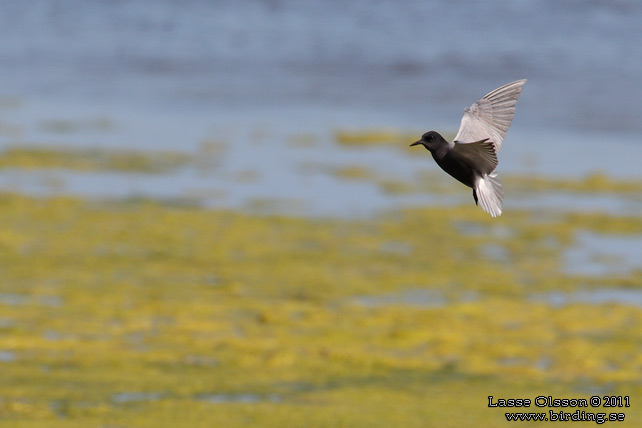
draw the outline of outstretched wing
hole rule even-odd
[[[492,141],[495,145],[497,153],[500,148],[507,131],[511,124],[515,110],[515,106],[526,80],[524,79],[509,83],[490,92],[483,97],[464,111],[459,130],[454,140],[463,143],[470,143],[485,139]]]

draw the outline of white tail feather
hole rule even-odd
[[[502,211],[503,195],[502,184],[495,171],[479,179],[475,185],[475,194],[482,209],[494,217],[501,215]]]

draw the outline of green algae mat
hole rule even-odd
[[[601,289],[640,294],[642,272],[635,269],[592,276],[567,270],[564,259],[581,233],[642,236],[642,217],[586,214],[511,212],[494,221],[473,206],[408,210],[366,219],[309,219],[281,216],[263,216],[146,201],[92,201],[59,197],[36,199],[14,194],[0,194],[0,427],[493,427],[507,425],[507,412],[535,412],[577,426],[597,425],[596,414],[614,415],[615,426],[639,426],[642,422],[642,307],[634,302],[568,300],[557,304],[548,297]]]

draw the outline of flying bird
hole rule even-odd
[[[443,170],[462,183],[473,189],[473,196],[476,204],[481,205],[482,209],[494,217],[501,215],[503,199],[502,184],[495,170],[498,164],[497,155],[507,131],[511,124],[515,110],[515,105],[527,79],[522,79],[502,86],[488,93],[464,111],[459,130],[452,142],[447,142],[438,132],[432,131],[424,133],[421,138],[410,146],[421,145],[430,151],[435,161]]]

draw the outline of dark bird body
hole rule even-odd
[[[435,161],[443,170],[462,183],[473,189],[473,196],[476,204],[481,203],[482,208],[493,217],[501,215],[503,198],[502,186],[495,170],[498,164],[497,155],[506,132],[511,124],[517,100],[526,80],[520,80],[503,86],[491,92],[465,110],[458,133],[453,141],[449,142],[435,131],[426,132],[421,139],[410,146],[421,145],[430,151]]]

